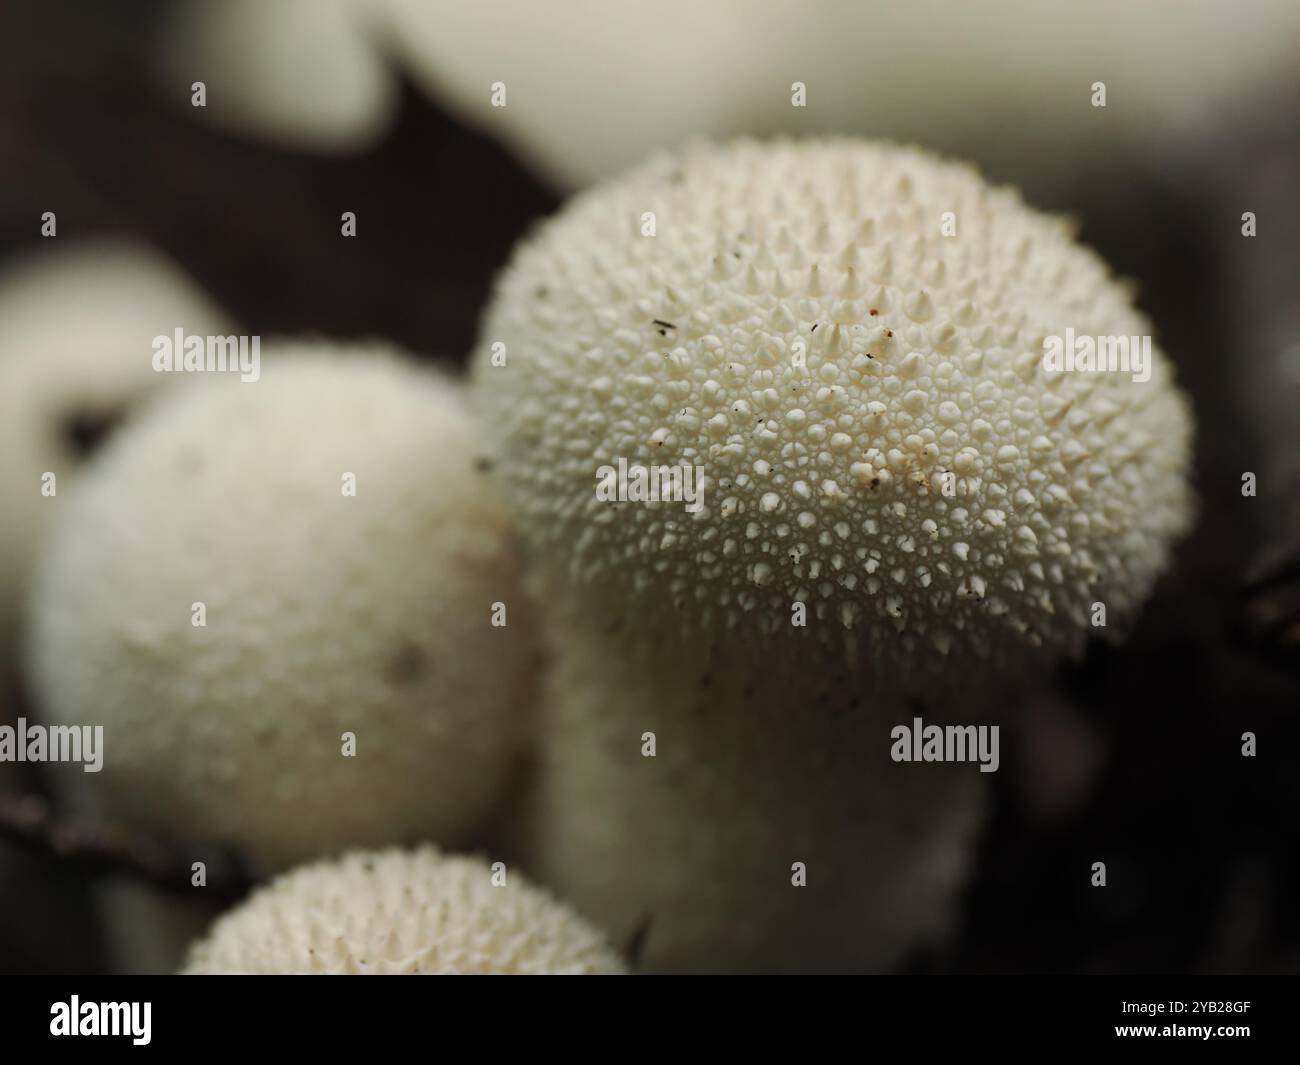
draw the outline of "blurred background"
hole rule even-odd
[[[1300,971],[1300,513],[1300,20],[1295,0],[1229,0],[958,3],[504,0],[7,0],[0,13],[0,719],[33,712],[19,663],[22,585],[42,536],[22,460],[56,448],[71,471],[104,440],[158,375],[141,374],[157,314],[236,323],[244,333],[388,338],[423,356],[465,360],[494,274],[519,236],[576,190],[692,136],[858,134],[913,142],[975,162],[993,182],[1019,185],[1030,204],[1077,219],[1081,237],[1129,279],[1195,406],[1201,521],[1123,648],[1097,646],[1032,698],[1014,722],[955,942],[911,958],[908,971],[1189,972]],[[111,860],[62,826],[32,765],[0,764],[0,971],[26,973],[165,967],[163,909],[99,906],[94,898],[131,886]],[[1085,870],[1097,859],[1109,864],[1109,888],[1090,890]],[[356,212],[356,238],[339,238],[344,211]],[[1258,756],[1242,758],[1241,733],[1258,736]],[[791,107],[793,82],[806,84],[807,107]],[[1258,476],[1256,496],[1241,494],[1244,472]],[[1256,236],[1243,236],[1244,213],[1254,213]]]

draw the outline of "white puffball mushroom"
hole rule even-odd
[[[323,153],[353,153],[371,148],[388,131],[398,112],[399,82],[366,28],[366,13],[355,0],[185,0],[168,10],[155,46],[154,81],[163,96],[201,119],[236,133],[275,144]],[[194,83],[203,82],[203,106],[194,106]]]
[[[120,241],[96,241],[49,249],[18,259],[0,274],[0,497],[3,501],[4,535],[0,537],[0,635],[7,640],[16,622],[24,581],[49,523],[97,439],[170,379],[152,369],[152,341],[157,335],[171,336],[178,327],[193,335],[218,335],[228,332],[227,316],[176,266],[146,246]]]
[[[208,104],[194,113],[247,135],[322,151],[366,148],[391,125],[398,109],[394,59],[438,105],[498,138],[559,187],[574,190],[616,174],[651,150],[672,146],[687,136],[829,132],[911,137],[1033,179],[1066,195],[1080,171],[1100,156],[1134,153],[1179,127],[1202,123],[1246,99],[1284,92],[1295,85],[1292,61],[1300,11],[1290,0],[1183,0],[1176,34],[1164,9],[1119,0],[1096,0],[1086,5],[1045,5],[1032,0],[1002,0],[995,14],[947,0],[915,0],[907,5],[819,0],[795,6],[775,0],[623,0],[615,5],[592,0],[498,0],[493,5],[431,4],[426,0],[186,0],[169,16],[156,49],[159,85],[168,96],[187,107],[194,80],[206,80]],[[670,49],[645,46],[650,23],[673,43]],[[990,116],[1017,136],[988,137]],[[1106,110],[1092,104],[1098,82],[1109,88]]]
[[[579,196],[517,249],[484,320],[475,376],[486,429],[548,610],[557,664],[550,681],[542,772],[527,831],[543,878],[618,935],[648,916],[647,963],[665,967],[888,967],[913,935],[941,929],[980,796],[974,767],[891,763],[889,730],[920,706],[943,722],[989,720],[1004,690],[1084,647],[1099,600],[1117,627],[1135,613],[1190,520],[1190,415],[1162,353],[1152,345],[1148,381],[1120,372],[1053,372],[1043,361],[1048,335],[1149,336],[1151,328],[1097,256],[1075,243],[1064,224],[1028,209],[1013,191],[988,187],[971,168],[910,148],[848,140],[689,146]],[[686,467],[695,479],[695,501],[613,502],[596,488],[618,467]],[[805,861],[808,888],[792,888],[789,868]]]
[[[382,350],[285,346],[265,354],[260,381],[176,393],[114,440],[78,485],[53,533],[32,595],[29,640],[31,686],[47,723],[103,725],[103,767],[94,774],[75,766],[61,777],[80,809],[182,841],[221,843],[243,852],[258,869],[273,869],[347,847],[435,839],[453,846],[468,839],[497,803],[529,728],[535,645],[506,513],[482,467],[476,432],[460,383]]]
[[[449,856],[427,846],[411,851],[352,852],[339,859],[301,867],[277,878],[215,924],[208,937],[193,946],[184,974],[406,974],[596,975],[622,973],[623,965],[596,931],[562,904],[503,866],[494,868],[478,858]]]
[[[1063,222],[1029,211],[1013,191],[988,187],[972,169],[907,148],[851,141],[703,146],[658,159],[583,196],[520,248],[498,286],[482,335],[515,355],[503,368],[481,351],[477,373],[490,435],[501,438],[502,469],[524,529],[577,582],[614,588],[682,627],[708,634],[747,625],[772,634],[789,629],[791,602],[807,602],[821,639],[850,646],[891,671],[928,672],[924,657],[1021,658],[1027,645],[1077,652],[1090,632],[1088,609],[1100,595],[1114,620],[1132,614],[1165,564],[1169,543],[1189,522],[1189,412],[1162,353],[1153,347],[1148,382],[1120,372],[1052,372],[1043,363],[1048,336],[1149,336],[1152,329],[1097,256],[1074,242]],[[597,495],[598,468],[627,463],[702,467],[702,506],[610,506]],[[656,235],[641,235],[646,213],[655,215]]]
[[[743,133],[838,133],[916,138],[956,153],[980,153],[981,160],[1066,193],[1080,170],[1100,156],[1120,155],[1221,110],[1251,92],[1271,98],[1296,85],[1294,57],[1300,10],[1291,0],[1183,0],[1174,33],[1167,7],[1108,0],[1073,5],[1001,0],[995,11],[947,0],[913,0],[906,4],[850,0],[811,0],[796,6],[777,0],[624,0],[616,5],[595,0],[498,0],[493,4],[431,5],[424,0],[362,0],[398,47],[412,72],[435,100],[495,134],[568,191],[616,175],[650,151],[670,147],[689,136],[723,137]],[[1107,108],[1093,107],[1094,83],[1108,87]],[[648,26],[672,47],[647,47]],[[498,82],[507,89],[505,107],[490,88]],[[990,122],[1005,135],[989,136]]]
[[[677,143],[685,136],[733,133],[766,104],[775,110],[788,96],[773,67],[805,46],[814,54],[806,8],[767,2],[758,16],[748,0],[624,2],[613,4],[584,0],[554,0],[542,6],[523,0],[503,0],[494,11],[472,4],[433,6],[421,0],[361,0],[398,52],[405,68],[436,104],[493,135],[557,186],[570,191],[615,173],[639,159],[648,149]],[[646,28],[653,24],[672,37],[672,48],[647,47]]]

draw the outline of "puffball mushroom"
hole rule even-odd
[[[660,968],[889,968],[916,942],[943,931],[981,799],[973,766],[900,765],[889,760],[890,728],[921,708],[945,721],[989,720],[1011,687],[1085,645],[1094,603],[1104,603],[1112,629],[1134,615],[1191,515],[1188,408],[1157,348],[1145,383],[1123,373],[1050,372],[1043,363],[1047,335],[1146,336],[1151,328],[1097,256],[1073,242],[1065,224],[1027,209],[1013,191],[988,187],[971,168],[909,148],[849,140],[690,146],[581,195],[517,249],[485,317],[475,371],[481,411],[547,607],[557,663],[548,686],[543,758],[526,834],[540,876],[618,937],[643,925],[646,964]],[[695,470],[697,502],[607,502],[596,489],[611,468]]]
[[[354,0],[278,0],[270,5],[256,0],[186,0],[165,12],[155,50],[154,80],[163,97],[226,130],[272,143],[320,153],[349,154],[369,150],[388,131],[398,113],[399,83],[366,33],[364,9]],[[192,107],[195,82],[204,83],[204,105]]]
[[[1165,8],[1113,0],[1074,5],[1002,0],[994,13],[948,0],[913,0],[909,4],[828,0],[792,5],[776,0],[626,0],[615,5],[592,0],[500,0],[492,5],[431,5],[421,0],[361,0],[397,47],[413,75],[437,102],[498,136],[561,187],[573,190],[617,174],[651,150],[673,145],[688,135],[721,137],[742,132],[859,134],[918,137],[951,151],[974,152],[1063,195],[1095,157],[1131,153],[1252,91],[1271,97],[1291,90],[1300,10],[1289,0],[1260,0],[1247,8],[1230,0],[1183,0],[1177,33],[1172,33]],[[672,48],[646,48],[646,27],[654,24]],[[1097,81],[1110,87],[1109,108],[1091,103]],[[805,88],[803,106],[793,106],[796,82]],[[508,91],[505,107],[492,88],[498,83]],[[1008,135],[988,136],[993,120]]]
[[[563,905],[515,873],[474,858],[448,856],[427,845],[412,851],[355,852],[286,873],[218,921],[208,937],[193,946],[184,974],[618,974],[623,964],[594,930]]]
[[[482,471],[473,423],[460,384],[382,350],[289,347],[266,353],[260,382],[245,384],[234,378],[173,396],[112,442],[65,505],[38,576],[31,604],[30,661],[34,693],[48,723],[103,725],[103,771],[87,775],[76,765],[63,778],[80,809],[182,841],[219,843],[244,853],[259,871],[344,848],[432,838],[452,844],[465,840],[493,810],[527,731],[535,662],[533,637],[506,513]]]

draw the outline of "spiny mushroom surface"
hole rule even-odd
[[[525,241],[502,276],[483,324],[475,371],[480,408],[546,609],[552,653],[539,773],[519,828],[538,874],[619,938],[639,930],[648,969],[887,970],[948,927],[981,809],[982,781],[971,765],[902,765],[889,759],[891,727],[920,713],[930,723],[991,722],[1005,709],[1007,691],[1085,644],[1093,602],[1105,602],[1112,628],[1134,614],[1189,520],[1189,414],[1158,349],[1147,382],[1116,373],[1052,373],[1044,367],[1044,339],[1051,334],[1142,335],[1151,329],[1097,256],[1074,243],[1063,224],[1027,209],[1013,191],[988,187],[971,168],[906,147],[835,141],[689,146],[582,195]],[[603,466],[695,469],[704,482],[701,507],[678,501],[612,502],[597,492]]]
[[[566,907],[510,870],[494,872],[482,859],[446,856],[429,846],[410,851],[357,852],[285,873],[216,923],[209,936],[192,947],[185,974],[618,974],[624,966],[596,932]]]
[[[1044,644],[1055,654],[1082,647],[1093,602],[1106,601],[1112,625],[1133,613],[1164,566],[1169,543],[1189,522],[1189,414],[1158,348],[1146,383],[1118,373],[1053,373],[1042,367],[1048,335],[1147,336],[1152,329],[1095,254],[1074,243],[1063,223],[1027,209],[1012,190],[991,188],[969,167],[896,146],[829,141],[765,146],[746,142],[664,156],[577,199],[516,253],[485,319],[478,375],[490,437],[498,439],[504,477],[539,556],[556,556],[576,583],[609,585],[680,627],[701,633],[789,630],[792,602],[806,603],[827,641],[852,630],[852,643],[881,665],[1001,657]],[[597,468],[618,462],[703,468],[705,505],[692,515],[679,504],[609,505],[593,492]],[[494,367],[487,344],[504,343],[508,365]]]
[[[474,831],[499,798],[530,722],[535,648],[506,513],[483,472],[476,434],[459,383],[383,351],[285,347],[264,354],[261,380],[179,392],[120,435],[91,468],[59,517],[31,599],[29,654],[35,698],[48,723],[104,725],[103,770],[89,775],[74,766],[60,777],[84,808],[179,840],[224,842],[268,869],[351,846],[431,839],[457,844]]]

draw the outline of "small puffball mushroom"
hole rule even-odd
[[[973,767],[897,765],[889,759],[890,729],[921,707],[946,721],[988,720],[1007,689],[1084,647],[1094,603],[1105,603],[1112,629],[1134,615],[1190,519],[1190,415],[1162,354],[1152,346],[1148,381],[1113,372],[1057,372],[1044,361],[1047,336],[1147,336],[1151,329],[1098,258],[1009,190],[988,187],[972,169],[907,147],[835,141],[688,147],[579,196],[516,251],[485,318],[475,371],[481,411],[547,607],[557,663],[549,684],[542,769],[527,831],[543,878],[618,935],[648,919],[644,956],[651,967],[889,967],[915,939],[941,928],[980,797]],[[610,501],[609,475],[653,468],[686,468],[686,500]],[[789,869],[802,861],[808,887],[794,889]]]
[[[549,895],[502,865],[491,866],[477,858],[447,856],[427,846],[411,851],[355,852],[285,873],[217,922],[208,936],[193,946],[184,974],[340,974],[585,975],[622,973],[622,963],[594,929]]]
[[[289,345],[263,358],[261,380],[174,393],[117,437],[91,467],[59,517],[30,602],[29,660],[34,693],[47,723],[103,725],[103,770],[84,774],[78,765],[61,777],[80,808],[181,841],[221,843],[244,853],[258,869],[272,869],[343,848],[435,838],[453,845],[465,840],[493,810],[528,728],[535,666],[533,636],[506,514],[483,470],[475,431],[460,384],[382,350],[333,351]]]

